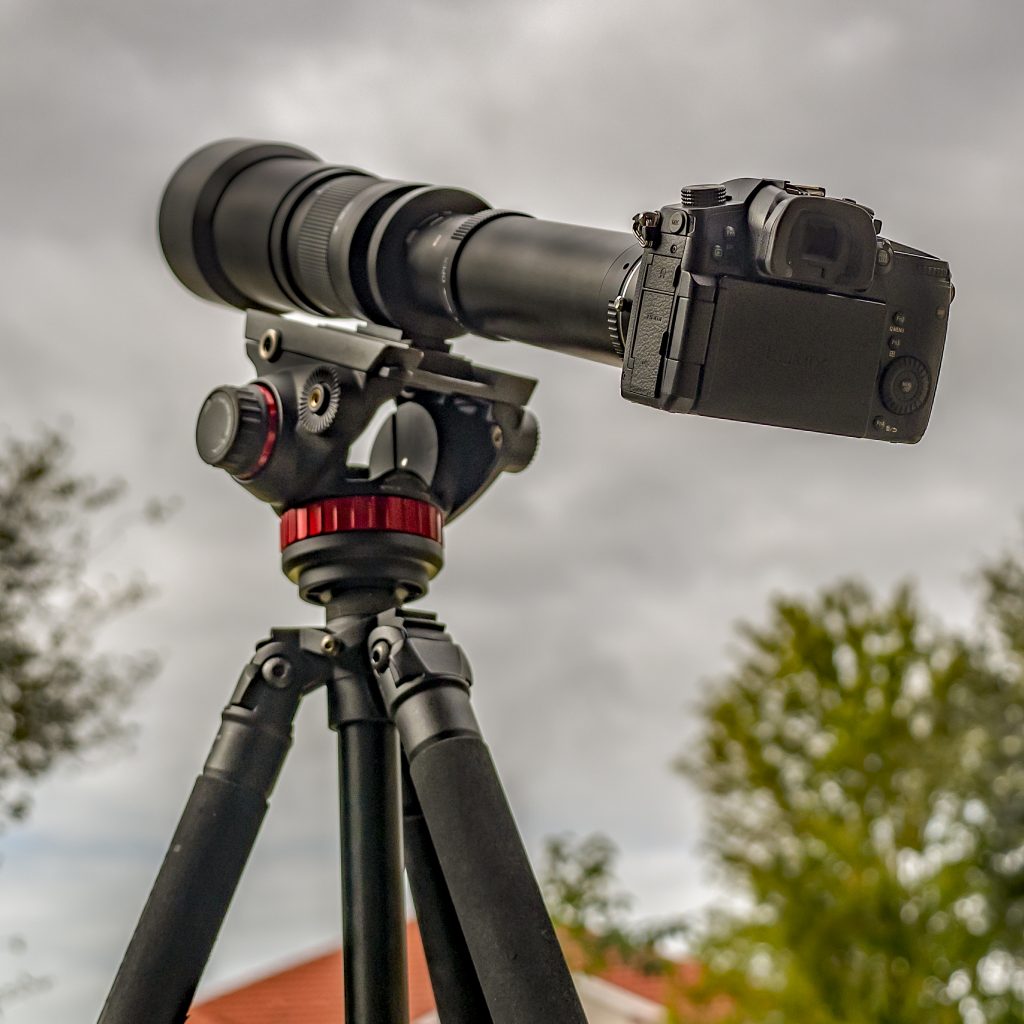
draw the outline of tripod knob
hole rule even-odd
[[[256,384],[243,387],[224,386],[216,389],[207,397],[200,412],[196,429],[196,445],[201,458],[210,465],[224,469],[236,478],[247,479],[259,472],[270,458],[277,436],[278,411],[273,393],[266,386]]]

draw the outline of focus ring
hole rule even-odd
[[[341,212],[355,196],[370,184],[374,179],[364,175],[346,175],[327,184],[314,199],[299,228],[296,249],[296,259],[299,282],[305,298],[326,313],[335,310],[338,302],[330,272],[328,257],[330,236]]]

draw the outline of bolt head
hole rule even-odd
[[[500,448],[503,444],[504,436],[503,431],[500,425],[496,424],[491,427],[490,435],[492,443],[496,448]]]
[[[261,673],[265,681],[274,688],[283,689],[288,687],[292,681],[293,673],[291,662],[282,657],[272,657],[263,664]]]
[[[265,331],[261,336],[258,343],[258,351],[260,356],[267,361],[273,361],[280,355],[281,347],[281,337],[279,332],[272,328]]]
[[[336,638],[330,635],[327,635],[322,638],[320,646],[324,654],[331,655],[335,654],[339,649],[339,644]]]
[[[385,640],[379,640],[373,646],[371,650],[370,657],[371,662],[375,670],[382,673],[387,667],[390,654],[390,646]]]

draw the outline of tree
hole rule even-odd
[[[740,664],[720,684],[705,707],[705,737],[699,753],[681,766],[707,796],[710,854],[748,909],[712,917],[696,951],[706,964],[705,991],[732,997],[729,1021],[814,1024],[991,1024],[1024,1020],[1024,592],[1024,565],[1011,555],[985,572],[984,625],[979,636],[959,636],[929,620],[909,586],[883,601],[859,584],[842,582],[809,601],[776,599],[766,628],[743,627]]]
[[[541,873],[541,884],[546,903],[556,927],[577,954],[581,969],[588,973],[596,973],[615,963],[626,963],[646,973],[666,973],[674,966],[658,950],[663,939],[679,934],[682,928],[681,920],[668,920],[656,923],[638,924],[631,921],[629,912],[634,901],[616,880],[614,867],[617,851],[612,841],[599,833],[580,838],[564,835],[549,838],[545,847],[545,858]]]
[[[48,432],[28,440],[10,440],[0,452],[0,824],[23,818],[29,807],[28,785],[62,762],[125,733],[120,713],[132,688],[154,676],[157,661],[150,655],[113,655],[96,651],[96,630],[140,603],[148,590],[141,579],[98,587],[89,580],[88,568],[96,549],[96,526],[122,507],[123,484],[98,482],[71,469],[69,447],[57,433]],[[151,502],[140,514],[149,521],[161,520],[170,510],[170,503]]]

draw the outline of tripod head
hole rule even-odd
[[[224,469],[244,488],[280,513],[283,569],[307,602],[335,605],[346,592],[378,592],[381,608],[398,606],[425,593],[429,581],[442,567],[441,525],[464,511],[503,472],[519,472],[530,463],[538,442],[537,420],[525,407],[536,383],[531,379],[482,367],[450,352],[445,344],[417,345],[398,330],[373,325],[351,328],[307,323],[251,310],[246,321],[247,352],[258,378],[243,387],[221,386],[207,396],[195,430],[198,451],[206,463]],[[373,440],[368,466],[350,462],[350,448],[388,401],[397,405]]]

